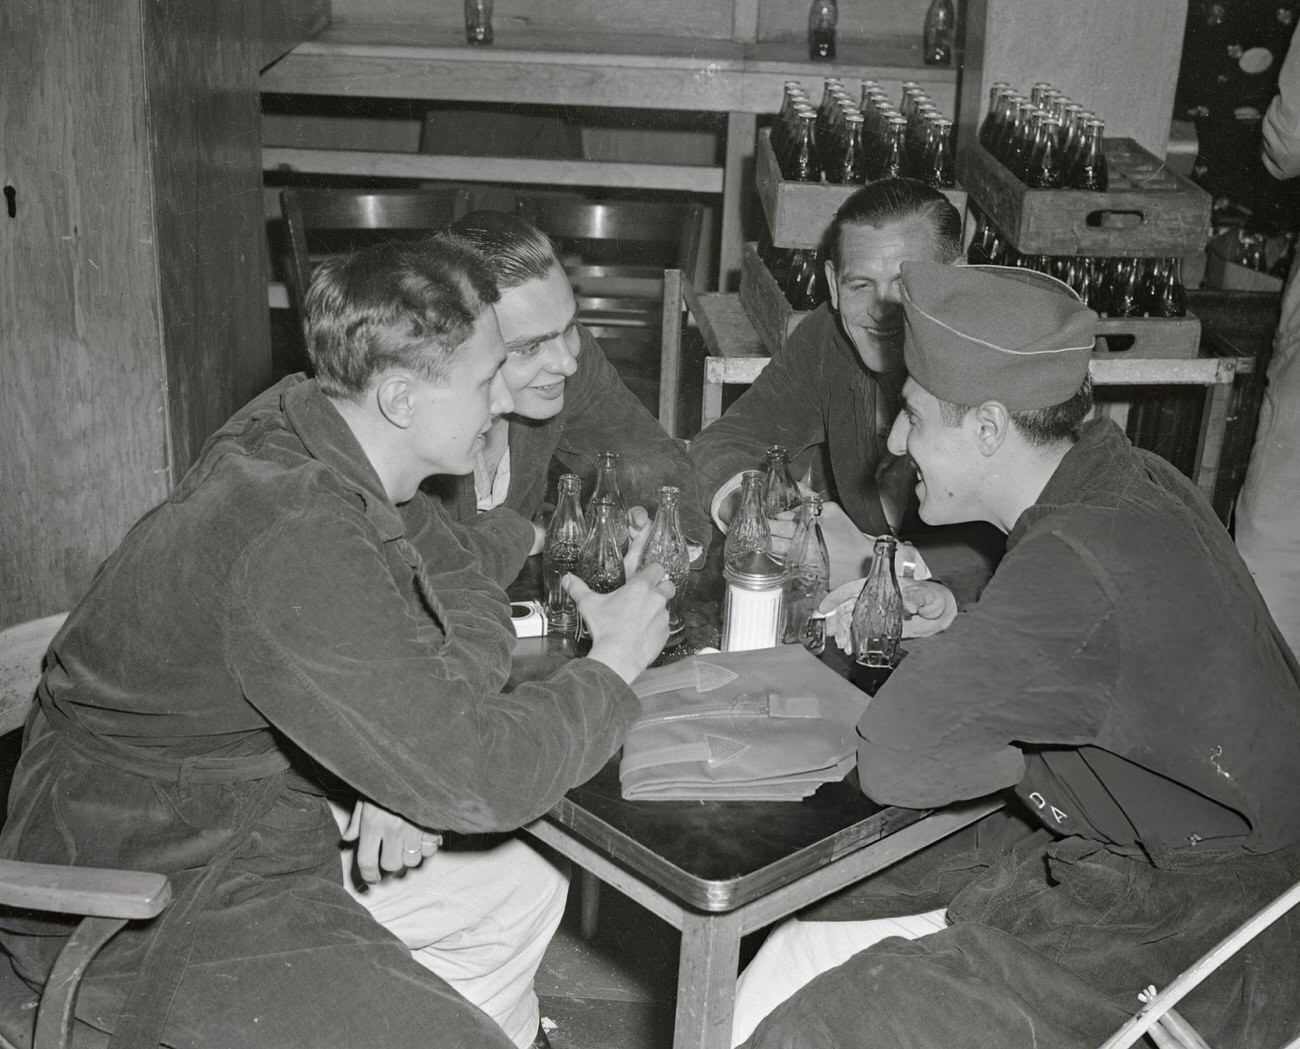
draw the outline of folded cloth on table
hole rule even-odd
[[[856,761],[856,725],[866,707],[868,697],[797,644],[762,650],[696,656],[643,673],[632,686],[642,699],[643,711],[625,738],[620,773],[623,797],[630,800],[798,800],[814,792],[821,784],[843,779]]]

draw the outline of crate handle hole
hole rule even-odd
[[[1091,228],[1122,229],[1131,229],[1136,228],[1144,222],[1144,213],[1140,211],[1119,211],[1102,209],[1088,213],[1085,220],[1086,225]]]
[[[1131,349],[1136,341],[1136,336],[1132,334],[1117,333],[1098,336],[1099,341],[1103,342],[1106,353],[1121,353]]]

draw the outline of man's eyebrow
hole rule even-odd
[[[563,331],[552,331],[554,332],[541,333],[512,340],[505,342],[508,349],[527,346],[542,342],[546,342],[559,336]]]

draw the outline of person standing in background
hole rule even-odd
[[[1280,631],[1294,653],[1300,650],[1300,335],[1300,266],[1293,263],[1282,294],[1280,314],[1252,453],[1236,507],[1235,541]],[[1279,180],[1300,177],[1300,50],[1294,46],[1294,38],[1279,73],[1278,90],[1263,119],[1262,158],[1268,172]]]

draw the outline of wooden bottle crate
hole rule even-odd
[[[1199,351],[1201,323],[1193,314],[1180,318],[1101,318],[1098,324],[1098,338],[1094,356],[1105,359],[1184,359],[1196,357]],[[744,245],[739,293],[741,304],[768,352],[776,353],[783,349],[789,335],[808,313],[793,309],[770,272],[759,256],[756,245],[751,242]]]
[[[1202,253],[1210,234],[1211,195],[1178,174],[1131,139],[1114,137],[1103,142],[1109,169],[1109,189],[1104,193],[1076,190],[1032,190],[977,143],[961,151],[957,170],[971,201],[1019,251],[1032,254],[1106,256],[1184,256]]]
[[[1196,357],[1199,351],[1201,327],[1200,320],[1190,314],[1181,318],[1101,318],[1097,325],[1098,338],[1093,356],[1100,358],[1183,359]]]
[[[788,181],[782,177],[771,147],[767,128],[759,132],[755,162],[757,187],[774,245],[786,248],[817,248],[837,209],[859,186]],[[942,191],[964,217],[966,190],[958,188]]]
[[[765,349],[773,355],[783,348],[790,333],[807,316],[807,312],[794,310],[765,264],[759,257],[756,244],[749,241],[743,248],[739,293],[741,304],[759,336]]]

